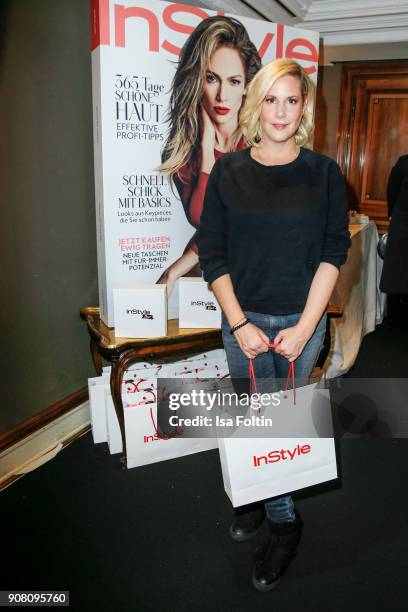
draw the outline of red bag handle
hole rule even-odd
[[[296,394],[295,379],[294,362],[290,362],[289,369],[286,382],[285,393],[286,393],[288,389],[289,381],[290,377],[292,377],[293,385],[293,397],[294,405],[296,405]],[[260,393],[258,391],[256,379],[253,365],[253,361],[251,358],[249,361],[249,370],[250,392],[251,396],[253,392],[253,386],[256,393]],[[274,349],[279,345],[271,343],[267,346]],[[287,398],[286,394],[284,397]]]

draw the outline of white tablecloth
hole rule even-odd
[[[366,334],[373,331],[376,325],[382,321],[385,304],[385,295],[380,292],[378,287],[382,268],[382,261],[377,254],[378,231],[375,224],[371,222],[364,225],[350,225],[352,243],[346,263],[342,268],[330,302],[334,305],[343,307],[343,317],[331,320],[331,347],[323,369],[329,379],[346,373],[354,364],[363,338]]]

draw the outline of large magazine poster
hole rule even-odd
[[[238,129],[239,112],[244,100],[246,86],[262,65],[278,57],[292,58],[299,62],[316,82],[318,63],[318,34],[278,24],[226,14],[186,5],[152,0],[91,0],[92,36],[92,73],[99,296],[102,320],[110,327],[114,326],[113,305],[113,287],[141,283],[166,283],[169,297],[168,318],[177,318],[177,278],[200,275],[195,236],[201,213],[208,175],[216,159],[225,152],[246,146]]]

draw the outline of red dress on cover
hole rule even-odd
[[[174,180],[176,187],[183,205],[186,216],[190,224],[197,229],[199,225],[204,202],[204,198],[207,186],[209,174],[199,170],[200,164],[200,158],[193,158],[180,169]],[[195,241],[196,234],[194,234],[187,246],[185,252],[190,248],[198,255],[198,250]],[[237,150],[247,148],[242,137],[237,144]],[[222,157],[224,153],[214,149],[215,159]]]

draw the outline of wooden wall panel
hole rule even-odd
[[[388,224],[386,200],[386,188],[390,170],[401,154],[408,152],[408,62],[400,61],[392,64],[379,62],[356,64],[347,64],[343,67],[337,148],[338,161],[348,181],[350,207],[368,215],[376,222],[380,232],[386,231]]]

